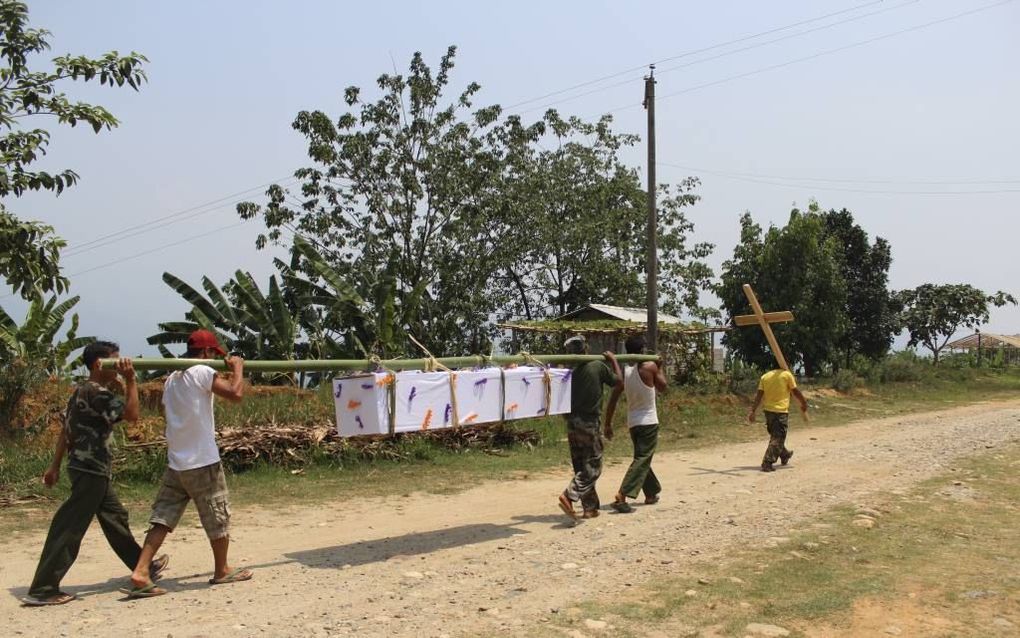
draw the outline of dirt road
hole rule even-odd
[[[554,500],[568,479],[566,469],[538,477],[484,485],[452,496],[417,494],[384,502],[359,498],[325,500],[321,505],[270,511],[249,509],[234,512],[233,562],[256,569],[251,582],[209,588],[211,554],[193,514],[165,545],[173,560],[164,584],[172,594],[151,600],[125,601],[117,591],[127,576],[95,525],[63,586],[82,600],[55,608],[21,608],[19,602],[32,576],[44,535],[43,531],[0,541],[0,585],[8,594],[0,597],[0,625],[3,635],[50,636],[150,635],[158,637],[284,635],[431,636],[491,633],[517,636],[554,613],[585,599],[616,592],[735,547],[783,534],[792,524],[839,503],[866,504],[871,491],[903,489],[934,474],[951,471],[955,459],[1020,439],[1020,401],[981,405],[922,415],[865,421],[834,428],[804,429],[795,423],[788,445],[797,452],[790,466],[768,475],[757,471],[766,440],[759,443],[729,445],[657,456],[656,470],[665,486],[662,503],[622,516],[604,508],[602,516],[573,527],[565,525]],[[626,466],[614,464],[600,479],[603,500],[609,502]]]

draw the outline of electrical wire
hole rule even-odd
[[[1015,0],[1002,0],[995,3],[903,29],[831,49],[825,50],[806,56],[771,65],[717,80],[693,86],[668,94],[656,96],[656,100],[662,100],[690,93],[744,78],[811,60],[902,35],[959,19],[1008,4]],[[603,112],[613,113],[642,106],[638,103],[631,103]]]
[[[900,4],[823,25],[792,34],[757,43],[708,57],[699,59],[683,64],[655,70],[657,76],[667,73],[741,53],[757,48],[773,44],[863,19],[919,3],[922,0],[909,0]],[[543,110],[556,105],[575,100],[611,89],[633,84],[639,79],[643,79],[643,75],[638,78],[632,78],[548,103],[542,106],[529,108],[517,113],[521,114],[538,110]],[[699,50],[699,52],[715,49],[724,45],[719,45]],[[665,61],[678,59],[685,56],[676,56]],[[662,64],[662,60],[652,64]],[[785,27],[774,31],[786,29],[790,27]]]
[[[1009,184],[1020,184],[1020,179],[999,179],[925,180],[903,179],[898,180],[888,179],[848,178],[830,178],[799,176],[785,176],[768,174],[750,173],[677,164],[668,162],[658,161],[657,165],[666,166],[691,171],[728,176],[733,176],[772,180],[811,182],[811,181],[856,184],[875,184],[900,185],[904,184],[919,185],[964,185]]]
[[[660,64],[668,62],[754,39],[800,26],[840,15],[881,3],[885,0],[873,0],[861,4],[813,18],[803,20],[735,39],[688,51],[652,62],[651,64]],[[518,107],[582,88],[637,71],[647,70],[648,64],[637,66],[567,87],[507,106],[505,110],[509,111]],[[524,112],[536,109],[530,108]]]
[[[256,186],[207,202],[163,216],[101,236],[85,242],[71,245],[64,256],[71,256],[86,252],[98,244],[107,245],[114,242],[108,240],[130,233],[129,237],[144,233],[135,231],[146,231],[151,225],[161,222],[169,222],[156,228],[161,228],[177,222],[169,221],[179,218],[188,219],[208,211],[200,210],[216,204],[225,205],[223,202],[266,188],[281,181],[294,180],[293,176],[283,176],[285,177]]]
[[[734,174],[701,169],[701,172],[728,179],[781,187],[794,188],[805,190],[821,190],[865,194],[894,195],[950,195],[954,196],[965,195],[976,195],[1020,193],[1020,188],[1014,189],[947,190],[903,190],[881,189],[859,189],[819,184],[803,184],[778,182],[765,179],[761,179]],[[672,166],[679,168],[685,168],[663,162],[657,162],[657,165]]]

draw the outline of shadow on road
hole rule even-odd
[[[309,567],[324,568],[337,568],[347,565],[356,566],[385,561],[394,558],[423,555],[441,550],[510,538],[529,533],[512,525],[473,524],[424,532],[417,532],[374,540],[356,542],[343,545],[286,553],[285,557]]]

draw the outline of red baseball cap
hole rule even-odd
[[[205,349],[208,348],[213,349],[221,356],[226,356],[227,352],[223,349],[214,333],[204,329],[200,329],[191,333],[188,339],[187,344],[189,351]]]

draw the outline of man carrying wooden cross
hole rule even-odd
[[[764,333],[779,367],[764,374],[760,379],[756,395],[748,415],[748,422],[753,423],[757,409],[763,402],[767,428],[770,438],[761,466],[763,472],[775,472],[774,463],[778,460],[785,466],[794,453],[785,446],[789,423],[788,414],[791,393],[798,399],[802,413],[806,421],[807,402],[797,385],[769,324],[773,322],[793,321],[793,316],[791,312],[764,313],[750,285],[744,284],[743,289],[754,314],[735,317],[734,322],[739,326],[758,324]]]

